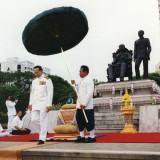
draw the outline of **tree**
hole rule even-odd
[[[21,73],[23,72],[8,73],[0,72],[0,112],[5,113],[7,113],[7,109],[5,104],[6,98],[6,96],[18,96],[19,98],[19,100],[17,104],[16,105],[16,109],[19,110],[19,109],[23,111],[24,113],[26,106],[27,108],[29,103],[30,89],[31,80],[34,76],[33,73],[29,72]],[[54,87],[54,91],[53,104],[58,104],[60,103],[62,105],[66,103],[71,93],[72,97],[75,101],[76,97],[76,96],[75,92],[72,87],[67,81],[60,77],[56,75],[49,75],[53,83]]]
[[[158,73],[149,73],[148,77],[150,78],[148,79],[155,80],[156,81],[159,86],[160,86],[160,74]]]
[[[71,92],[72,97],[74,100],[75,102],[76,98],[76,94],[73,88],[67,81],[60,77],[56,75],[49,75],[49,76],[51,79],[53,83],[54,87],[54,91],[53,104],[60,104],[58,103],[64,104],[66,103],[70,95]]]

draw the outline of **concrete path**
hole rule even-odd
[[[128,160],[132,159],[137,160],[160,160],[160,143],[87,143],[81,143],[65,142],[61,142],[59,143],[50,145],[37,148],[29,149],[22,151],[23,160],[83,160],[106,160],[104,159],[111,160],[109,159],[116,160]],[[29,142],[0,142],[0,147],[13,146],[13,147],[16,145],[28,143]]]
[[[38,148],[30,149],[26,150],[22,152],[23,158],[23,160],[31,160],[29,159],[36,160],[40,160],[45,159],[49,160],[53,159],[62,160],[82,160],[80,159],[86,160],[90,160],[113,159],[121,159],[119,160],[126,159],[132,159],[136,160],[140,159],[147,160],[160,160],[160,143],[91,143],[87,144],[81,143],[80,144],[67,142],[65,143],[60,143]]]

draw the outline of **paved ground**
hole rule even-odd
[[[60,159],[67,160],[81,160],[81,159],[85,160],[89,160],[110,159],[134,159],[139,160],[137,159],[154,160],[160,160],[160,143],[91,143],[87,144],[81,143],[80,144],[69,142],[60,142],[62,143],[52,144],[48,146],[40,147],[38,148],[28,149],[22,152],[23,158],[23,160],[41,160],[46,159],[48,160],[53,159],[62,160]],[[0,147],[11,146],[12,146],[24,143],[29,143],[27,142],[0,142]]]

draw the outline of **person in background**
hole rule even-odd
[[[7,132],[7,131],[3,129],[2,125],[0,123],[0,137],[2,137],[9,136],[9,132]]]
[[[6,101],[6,106],[8,111],[7,115],[8,113],[8,132],[12,132],[12,122],[14,118],[16,115],[16,111],[15,106],[18,100],[14,99],[16,100],[13,101],[11,96],[7,96]]]
[[[9,132],[7,132],[7,131],[3,129],[2,125],[0,123],[0,137],[2,137],[9,136]],[[1,118],[0,116],[0,120],[1,122]]]
[[[13,119],[12,128],[12,135],[19,135],[30,134],[31,130],[23,127],[23,121],[20,119],[22,115],[22,111],[18,111],[17,114],[17,116]]]

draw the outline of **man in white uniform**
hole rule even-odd
[[[1,125],[0,123],[0,137],[2,137],[9,136],[9,132],[6,132],[6,129],[5,131]]]
[[[32,83],[32,87],[30,96],[29,109],[32,110],[32,116],[31,120],[34,125],[36,129],[39,134],[39,142],[37,143],[38,145],[43,144],[44,144],[44,141],[46,141],[47,130],[48,118],[48,113],[50,110],[52,105],[53,91],[53,85],[51,79],[47,78],[49,77],[44,76],[42,67],[40,66],[35,66],[34,69],[34,73],[36,77],[36,78],[33,79]]]
[[[94,85],[93,80],[88,74],[89,74],[89,69],[88,67],[83,65],[80,69],[80,73],[79,73],[81,78],[82,78],[77,88],[80,97],[81,103],[81,105],[78,99],[77,102],[77,107],[76,118],[78,126],[80,133],[80,135],[75,142],[84,142],[91,143],[96,141],[94,133],[94,129],[95,123],[94,117],[93,100]],[[90,134],[90,135],[86,141],[84,134],[84,129],[86,126],[88,132],[89,130]],[[85,112],[88,120],[88,123],[86,123],[86,121],[82,111],[84,109]],[[70,83],[75,84],[75,81],[73,80],[70,81],[72,82]]]
[[[12,132],[12,122],[14,118],[16,115],[16,111],[15,106],[17,102],[17,100],[13,101],[11,101],[11,97],[9,95],[6,100],[6,104],[8,112],[8,132]]]

